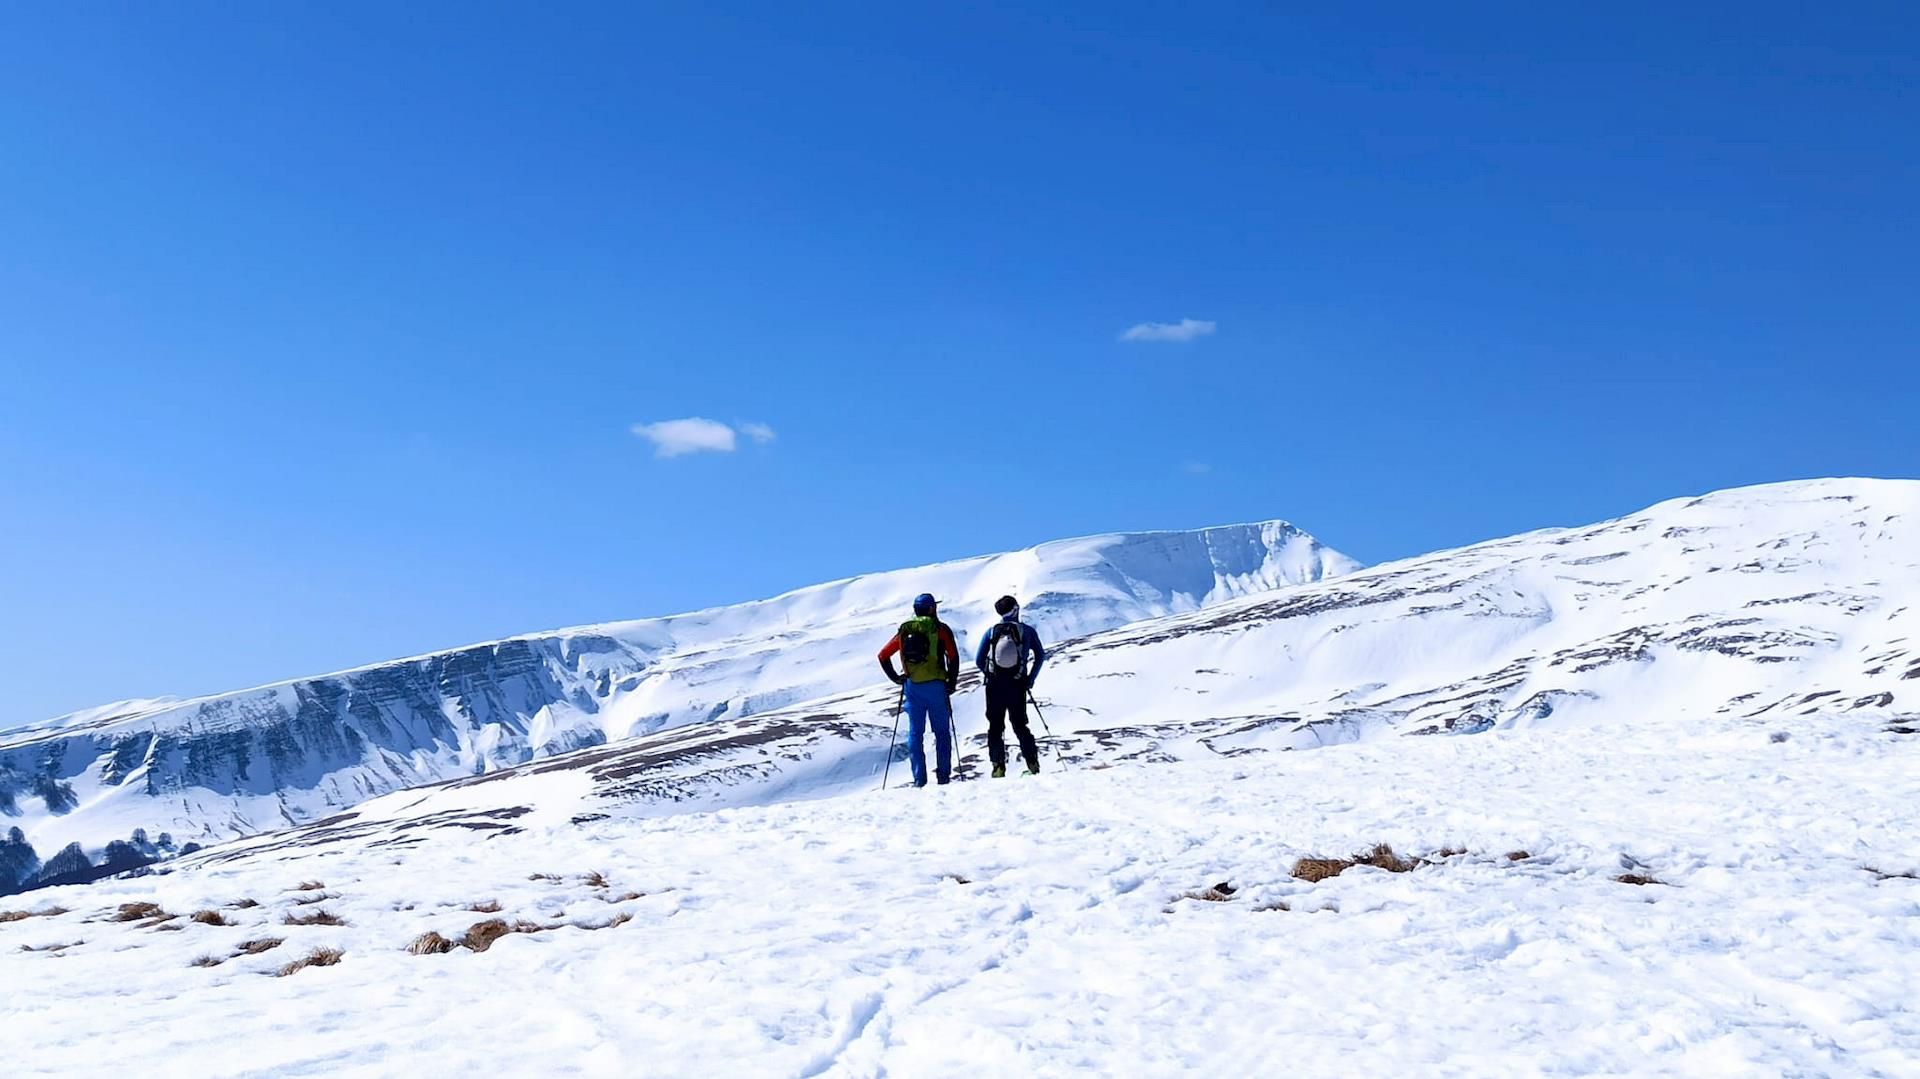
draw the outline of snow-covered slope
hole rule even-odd
[[[1920,1054],[1920,879],[1913,821],[1920,794],[1920,738],[1888,732],[1867,709],[1753,719],[1619,708],[1580,726],[1385,740],[1315,750],[1094,769],[668,817],[571,822],[562,798],[499,821],[448,815],[357,841],[261,848],[243,857],[169,863],[174,872],[14,897],[0,905],[39,915],[0,923],[0,1013],[9,1075],[99,1075],[107,1047],[139,1046],[146,1073],[211,1077],[284,1075],[1177,1076],[1256,1073],[1295,1076],[1915,1076]],[[1296,858],[1343,856],[1381,843],[1429,862],[1400,875],[1362,866],[1316,883],[1292,875]],[[337,965],[272,976],[315,955]],[[513,928],[483,952],[458,945]]]
[[[1639,713],[1732,720],[1789,732],[1802,714],[1861,713],[1894,730],[1920,725],[1920,481],[1834,480],[1748,488],[1666,503],[1596,526],[1542,531],[1417,558],[1089,635],[1058,650],[1039,686],[1052,756],[1085,765],[1216,757],[1403,736],[1460,736],[1492,730],[1601,724]],[[566,802],[571,815],[653,814],[826,796],[878,784],[892,726],[890,688],[884,684],[802,706],[622,742],[502,772],[370,801],[323,832],[338,838],[383,832],[398,822],[445,815],[472,822],[494,812]],[[971,676],[956,699],[966,779],[984,772],[983,700]],[[283,835],[262,842],[308,842]]]
[[[991,601],[1013,591],[1054,634],[1078,635],[1345,572],[1356,564],[1283,521],[1190,531],[1109,535],[1051,543],[1025,551],[865,576],[790,592],[774,599],[676,616],[537,634],[198,700],[127,701],[0,734],[0,822],[15,825],[42,858],[76,841],[90,851],[145,830],[126,859],[187,843],[216,841],[308,820],[395,790],[705,721],[737,719],[879,682],[872,656],[921,590],[941,596],[945,618],[964,635],[992,623]]]
[[[1052,730],[1043,776],[983,781],[978,690],[962,691],[963,783],[876,791],[891,723],[884,685],[741,718],[723,717],[371,800],[318,822],[228,843],[130,877],[11,899],[21,917],[0,913],[0,983],[9,986],[9,1064],[28,1074],[88,1071],[87,1045],[130,1044],[201,1074],[723,1071],[755,1075],[1191,1074],[1218,1069],[1299,1074],[1919,1076],[1920,861],[1912,808],[1920,797],[1920,483],[1846,480],[1774,485],[1675,501],[1594,526],[1531,533],[1089,634],[1064,646],[1040,687]],[[1299,865],[1380,844],[1396,848],[1403,871]]]

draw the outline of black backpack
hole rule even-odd
[[[905,665],[910,669],[926,662],[933,653],[932,643],[919,618],[903,624],[899,629],[900,651]]]

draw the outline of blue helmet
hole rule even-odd
[[[922,593],[913,600],[913,610],[916,616],[930,616],[934,614],[937,608],[935,597],[929,593]]]

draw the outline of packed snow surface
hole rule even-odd
[[[275,847],[158,876],[36,893],[32,908],[73,910],[0,924],[0,1003],[9,1075],[74,1075],[121,1067],[133,1046],[148,1074],[255,1075],[587,1074],[914,1075],[1282,1073],[1296,1075],[1920,1075],[1920,885],[1915,823],[1920,771],[1916,742],[1860,715],[1821,714],[1763,719],[1670,714],[1609,714],[1576,728],[1392,741],[1172,764],[1119,766],[677,816],[575,822],[534,807],[508,832],[424,828],[418,840]],[[1429,862],[1402,874],[1361,866],[1314,884],[1290,875],[1298,857],[1347,855],[1382,843]],[[494,917],[526,926],[481,952],[409,955],[408,945],[430,930],[452,941]],[[174,920],[108,921],[120,903],[154,902]],[[322,947],[342,952],[336,966],[273,974]],[[345,925],[284,925],[321,909]],[[219,910],[228,927],[188,920],[198,910]],[[243,943],[284,939],[259,955]]]

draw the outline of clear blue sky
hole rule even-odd
[[[740,601],[839,576],[1097,532],[1286,517],[1364,561],[1625,512],[1665,497],[1748,483],[1831,474],[1915,475],[1920,394],[1920,10],[1913,5],[1568,5],[1211,7],[1099,4],[1052,17],[994,5],[775,5],[725,16],[687,6],[462,4],[12,4],[0,20],[0,725],[128,696],[209,692],[531,630]],[[690,417],[770,426],[772,442],[736,434],[734,451],[661,457],[633,426]],[[1187,341],[1120,341],[1129,326],[1188,318],[1216,325]]]

